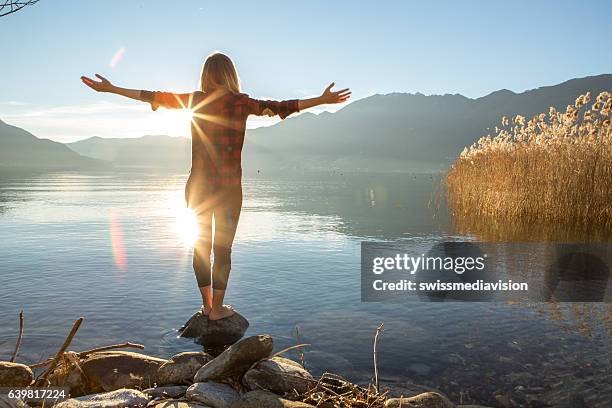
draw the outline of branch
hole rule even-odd
[[[71,330],[60,349],[59,349],[50,365],[46,371],[37,379],[36,384],[38,386],[45,386],[47,379],[48,375],[55,369],[61,358],[63,354],[66,350],[70,344],[77,331],[84,320],[84,317],[81,317],[75,321]]]
[[[6,0],[4,3],[0,5],[0,17],[8,15],[16,12],[27,6],[32,5],[38,2],[40,0],[17,1],[10,0]],[[3,11],[6,7],[11,8],[7,11]]]
[[[379,393],[378,369],[377,366],[377,344],[379,335],[383,330],[384,322],[379,325],[379,326],[376,330],[375,339],[374,337],[373,354],[374,366],[375,380],[375,384],[376,392]]]
[[[24,325],[24,317],[23,310],[21,310],[19,314],[19,319],[20,323],[18,339],[12,356],[10,360],[10,362],[15,362],[21,343],[23,337]]]

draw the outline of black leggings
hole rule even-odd
[[[231,251],[240,215],[242,203],[242,190],[241,185],[224,187],[213,192],[205,192],[189,186],[196,183],[188,183],[186,190],[187,205],[196,212],[199,229],[198,238],[194,247],[193,266],[199,288],[210,286],[212,281],[213,289],[224,290],[226,289],[231,266]],[[214,242],[213,244],[212,224],[213,216],[215,221]],[[214,255],[214,264],[211,269],[211,248]]]

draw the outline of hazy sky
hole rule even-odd
[[[268,1],[262,2],[210,1],[41,0],[35,5],[0,19],[1,52],[0,77],[0,120],[23,127],[39,136],[66,142],[95,135],[122,137],[150,134],[188,135],[188,116],[175,112],[150,112],[147,106],[112,95],[94,93],[80,83],[79,75],[100,72],[119,85],[157,90],[189,91],[196,88],[203,58],[216,49],[232,55],[241,76],[244,91],[256,97],[289,98],[317,95],[329,81],[353,88],[355,100],[375,93],[420,92],[427,94],[459,93],[475,98],[504,87],[518,92],[544,85],[552,85],[571,78],[612,72],[610,45],[612,34],[612,2],[608,1],[428,1],[308,2]],[[112,68],[111,59],[123,48],[123,55]],[[250,127],[263,124],[255,120]]]

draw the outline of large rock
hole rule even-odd
[[[195,338],[198,343],[208,347],[214,347],[230,345],[236,342],[242,338],[249,326],[247,319],[237,312],[232,316],[218,320],[211,321],[199,310],[189,319],[179,331],[181,337],[190,338]]]
[[[239,393],[230,386],[226,384],[211,382],[204,382],[200,383],[196,383],[189,387],[186,393],[187,399],[208,405],[213,408],[230,408],[238,401],[240,397]]]
[[[275,357],[268,359],[259,361],[251,368],[246,372],[243,378],[243,384],[250,390],[268,390],[278,394],[285,394],[295,390],[299,393],[304,393],[315,381],[312,375],[299,364],[291,360],[280,357]]]
[[[28,406],[23,400],[19,399],[10,398],[6,395],[0,394],[0,408],[29,408],[29,404]]]
[[[153,408],[212,408],[207,405],[203,405],[196,402],[187,401],[183,400],[167,400],[157,403]]]
[[[17,363],[0,361],[0,387],[24,387],[30,385],[33,380],[33,374],[30,368],[25,365]]]
[[[52,385],[63,386],[70,388],[71,394],[76,396],[116,390],[122,388],[148,388],[154,385],[158,370],[167,360],[162,359],[138,353],[122,351],[114,351],[110,352],[101,352],[91,354],[79,362],[81,370],[73,366],[70,370],[60,369],[55,370],[49,378]]]
[[[191,384],[195,375],[200,368],[207,363],[212,360],[212,356],[204,352],[184,352],[175,355],[167,362],[160,367],[157,373],[157,385],[176,384]]]
[[[150,399],[143,393],[139,391],[131,389],[120,389],[114,391],[98,394],[88,395],[76,398],[66,400],[56,405],[55,408],[113,408],[136,407],[145,407]]]
[[[259,390],[257,391],[251,391],[244,394],[242,396],[231,408],[306,408],[314,408],[314,406],[306,403],[288,400],[280,397],[274,393],[267,391]]]
[[[254,363],[270,356],[273,346],[273,341],[271,336],[267,335],[259,335],[246,338],[228,347],[225,351],[198,370],[194,378],[194,382],[202,382],[221,379],[231,376],[244,374]]]
[[[432,392],[427,392],[408,398],[394,398],[388,399],[385,403],[385,408],[398,408],[402,407],[407,408],[455,408],[457,407],[444,396],[438,393]]]
[[[188,387],[186,386],[161,386],[163,387],[150,388],[142,391],[150,397],[155,399],[170,398],[178,398],[184,396]]]

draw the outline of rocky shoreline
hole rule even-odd
[[[0,387],[10,388],[63,387],[69,390],[69,398],[61,400],[42,400],[9,398],[8,393],[0,393],[0,408],[36,407],[53,405],[59,408],[120,408],[124,407],[185,408],[266,408],[360,407],[383,408],[405,407],[428,408],[477,408],[477,405],[455,405],[445,396],[438,392],[395,393],[388,389],[377,390],[373,384],[365,386],[351,383],[339,375],[327,373],[316,379],[302,364],[282,356],[288,349],[273,354],[273,338],[266,334],[242,338],[249,324],[241,314],[212,323],[200,312],[196,312],[179,331],[182,337],[193,338],[199,343],[218,347],[219,354],[202,351],[181,352],[167,359],[129,351],[120,351],[115,348],[144,347],[130,343],[109,346],[78,353],[66,350],[83,319],[78,319],[63,346],[55,357],[30,367],[26,365],[10,361],[0,361]],[[46,366],[44,372],[35,376],[35,371]],[[219,348],[224,343],[232,346]]]

